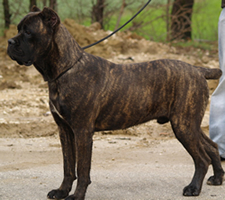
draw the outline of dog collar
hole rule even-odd
[[[71,69],[72,69],[77,62],[80,61],[81,57],[82,59],[83,54],[82,52],[79,58],[78,58],[74,64],[73,64],[68,68],[63,71],[55,78],[51,80],[48,80],[46,81],[50,83],[56,81],[58,79]]]

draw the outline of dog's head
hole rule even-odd
[[[19,33],[14,37],[8,40],[8,48],[7,52],[11,59],[15,60],[21,65],[31,66],[39,57],[45,55],[51,47],[51,43],[54,37],[54,35],[58,28],[60,23],[60,20],[56,12],[49,8],[44,8],[42,11],[35,6],[31,9],[33,10],[21,20],[17,27]]]

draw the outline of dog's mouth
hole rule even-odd
[[[30,60],[26,61],[22,61],[14,60],[20,65],[30,66],[34,63]]]
[[[20,52],[19,56],[18,54],[14,55],[13,54],[8,48],[8,54],[12,60],[15,60],[19,65],[23,65],[28,66],[32,65],[33,63],[32,59],[27,59],[29,60],[24,59],[24,61],[20,59],[24,58],[23,57],[24,53]]]
[[[33,63],[33,61],[31,60],[26,61],[22,61],[15,57],[16,56],[9,55],[11,59],[16,61],[19,65],[31,66]]]
[[[28,61],[23,63],[23,65],[28,66],[30,66],[34,63],[30,60]],[[18,64],[19,64],[19,63],[18,62]]]

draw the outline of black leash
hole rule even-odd
[[[123,25],[113,32],[107,36],[96,42],[91,44],[84,47],[82,47],[82,49],[86,49],[95,45],[101,42],[110,37],[114,34],[120,30],[130,22],[144,9],[151,1],[152,0],[149,0],[135,15]]]

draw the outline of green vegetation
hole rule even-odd
[[[217,27],[219,15],[221,11],[220,5],[222,1],[202,0],[195,0],[194,9],[192,19],[192,39],[195,41],[200,41],[204,42],[209,41],[217,41]],[[156,41],[166,41],[167,34],[166,25],[166,6],[167,0],[158,0],[155,4],[156,0],[152,0],[149,6],[132,22],[126,26],[123,30],[125,30],[129,28],[135,24],[142,24],[135,31],[136,33],[141,35],[148,39]],[[71,18],[75,19],[79,23],[88,26],[91,24],[91,15],[92,1],[88,0],[81,0],[73,1],[63,0],[58,0],[58,12],[62,20],[66,18]],[[122,0],[115,0],[113,1],[109,1],[106,12],[108,13],[107,18],[106,29],[110,30],[114,30],[119,14],[120,7]],[[29,1],[25,0],[20,1],[12,3],[10,5],[12,16],[12,23],[17,24],[23,16],[27,13]],[[141,5],[141,3],[146,3],[148,0],[142,0],[132,4],[126,7],[125,11],[121,18],[120,25],[124,24],[128,20],[137,12]],[[2,32],[4,23],[3,18],[3,12],[0,12],[0,33]],[[42,9],[42,1],[38,1],[38,6]],[[0,4],[0,10],[3,11],[2,4]]]
[[[203,1],[196,1],[193,12],[192,21],[192,39],[199,41],[217,41],[217,34],[218,20],[221,10],[221,2],[219,1],[201,0]],[[142,13],[133,21],[137,23],[143,20],[143,24],[147,24],[145,26],[140,28],[140,30],[136,30],[137,33],[144,36],[146,39],[150,39],[156,41],[166,41],[167,32],[166,27],[166,7],[161,4],[150,4],[147,9],[142,12]],[[125,15],[121,20],[121,24],[125,23],[136,11],[137,7],[135,11],[135,8],[132,13],[130,12]],[[115,23],[116,17],[112,18],[112,22],[109,23],[112,24],[109,30],[113,30]],[[128,27],[132,25],[130,24]]]
[[[197,1],[194,6],[194,13],[192,19],[193,39],[204,40],[212,41],[216,41],[218,32],[217,30],[218,26],[218,21],[221,10],[221,1],[219,1],[203,0],[199,2]]]

